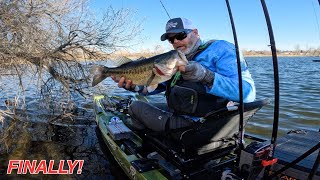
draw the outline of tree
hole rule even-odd
[[[140,23],[131,19],[133,12],[127,9],[114,10],[110,5],[103,14],[102,18],[96,18],[87,6],[88,0],[0,0],[0,64],[2,69],[11,69],[21,81],[20,85],[23,90],[23,84],[21,80],[25,73],[30,73],[29,67],[35,69],[34,74],[38,75],[42,94],[50,94],[52,87],[55,87],[57,83],[63,86],[65,92],[77,92],[84,95],[83,89],[91,85],[86,60],[99,59],[104,59],[119,48],[128,47],[132,41],[140,32]]]
[[[298,53],[301,51],[299,43],[298,45],[297,43],[294,47],[294,51]]]

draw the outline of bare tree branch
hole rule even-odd
[[[122,9],[116,10],[109,6],[101,19],[96,19],[93,13],[88,8],[88,0],[0,0],[0,68],[6,68],[10,67],[14,70],[20,79],[27,72],[26,67],[35,66],[38,70],[34,73],[37,73],[42,83],[39,87],[43,88],[40,92],[50,92],[48,87],[45,88],[48,82],[57,81],[69,91],[74,91],[84,95],[83,88],[87,88],[89,83],[87,67],[83,60],[102,59],[114,52],[121,47],[130,47],[135,37],[138,36],[141,30],[140,23],[131,19],[133,14],[132,10]],[[22,63],[24,67],[19,68]],[[49,73],[49,76],[45,75]]]

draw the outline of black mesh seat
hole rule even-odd
[[[208,118],[201,122],[197,122],[193,127],[188,128],[184,128],[180,130],[174,130],[173,132],[169,132],[165,135],[149,135],[148,139],[152,142],[152,144],[160,149],[165,153],[177,153],[173,156],[184,160],[188,159],[191,160],[208,159],[208,157],[221,156],[235,150],[237,146],[237,140],[239,129],[239,110],[236,108],[232,108],[235,110],[227,110],[226,108],[217,111],[210,115]],[[244,123],[246,124],[251,117],[261,108],[269,103],[268,98],[250,103],[244,103]]]
[[[179,132],[172,133],[171,136],[175,144],[179,144],[181,148],[181,152],[187,154],[195,155],[199,155],[203,154],[230,146],[236,145],[238,135],[239,127],[239,110],[227,111],[229,110],[223,110],[216,112],[203,122],[197,122],[196,128],[192,128]],[[244,112],[243,117],[245,125],[252,116],[260,109],[265,105],[269,103],[269,99],[264,99],[266,100],[261,100],[250,103],[244,103]]]

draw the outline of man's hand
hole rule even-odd
[[[119,88],[123,88],[129,91],[136,92],[142,92],[144,90],[144,86],[138,86],[134,84],[133,84],[132,80],[126,80],[125,77],[121,77],[119,81],[116,80],[114,76],[111,76],[111,77],[114,81],[118,83],[118,86]]]
[[[193,82],[201,82],[207,85],[211,86],[213,83],[214,77],[214,73],[208,69],[203,66],[199,63],[192,61],[189,64],[185,66],[181,66],[179,67],[179,71],[181,71],[181,74],[184,80],[190,81]]]

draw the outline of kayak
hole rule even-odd
[[[222,143],[218,141],[213,144],[210,144],[197,149],[196,155],[202,158],[189,157],[192,151],[188,152],[186,148],[180,150],[180,151],[160,142],[162,140],[154,138],[154,136],[149,134],[139,134],[129,129],[122,120],[126,118],[131,118],[127,114],[126,110],[131,101],[136,100],[135,97],[124,97],[114,96],[94,95],[94,106],[96,117],[96,122],[101,133],[104,141],[113,156],[128,177],[132,179],[176,179],[202,177],[207,177],[206,171],[208,171],[210,175],[212,172],[208,170],[222,163],[226,165],[217,168],[220,177],[222,169],[227,165],[233,164],[236,159],[236,156],[233,151],[236,146],[236,142],[231,136],[229,141],[226,137]],[[223,148],[216,148],[217,150],[214,156],[209,150],[211,145],[223,147]],[[193,133],[189,134],[185,133],[187,138],[192,135],[193,136],[198,134]],[[186,144],[184,147],[190,148],[191,144]],[[184,152],[183,155],[178,154]],[[224,153],[225,151],[229,153]]]
[[[131,117],[128,114],[128,107],[132,101],[141,100],[146,100],[131,96],[118,96],[94,95],[94,107],[96,118],[96,123],[104,141],[114,158],[125,173],[130,179],[260,179],[264,176],[263,172],[266,166],[270,166],[270,174],[274,173],[277,178],[306,179],[309,174],[314,174],[314,178],[319,178],[319,168],[314,170],[312,159],[316,159],[316,151],[302,161],[304,163],[294,166],[290,165],[284,172],[283,169],[291,162],[287,159],[295,160],[297,154],[292,153],[289,149],[290,147],[302,149],[302,154],[309,149],[314,149],[319,148],[319,143],[316,137],[320,137],[320,132],[306,131],[307,136],[295,131],[278,140],[284,144],[275,150],[275,159],[267,159],[272,149],[269,141],[246,135],[246,141],[250,142],[244,149],[239,149],[239,115],[238,104],[213,112],[207,119],[201,119],[196,123],[194,127],[184,128],[167,132],[136,132],[130,129],[127,119]],[[261,108],[271,102],[267,99],[244,104],[244,125]],[[301,140],[299,148],[295,139]],[[277,171],[282,172],[276,175]]]
[[[105,109],[102,101],[105,97],[102,95],[94,96],[95,109],[96,117],[96,122],[101,133],[104,141],[113,156],[123,170],[126,174],[126,175],[132,179],[166,179],[164,175],[160,171],[159,169],[155,169],[145,172],[139,172],[132,166],[130,162],[143,158],[138,154],[133,153],[135,152],[130,152],[131,149],[129,149],[127,144],[128,142],[132,143],[135,147],[141,147],[142,143],[141,139],[134,133],[127,128],[122,122],[121,124],[121,119],[126,118],[126,114],[111,109],[107,110]],[[110,128],[108,127],[113,127],[117,130],[119,130],[119,135],[124,136],[128,136],[119,140],[114,140],[120,137],[112,137],[110,133]],[[131,141],[125,141],[129,136]]]

